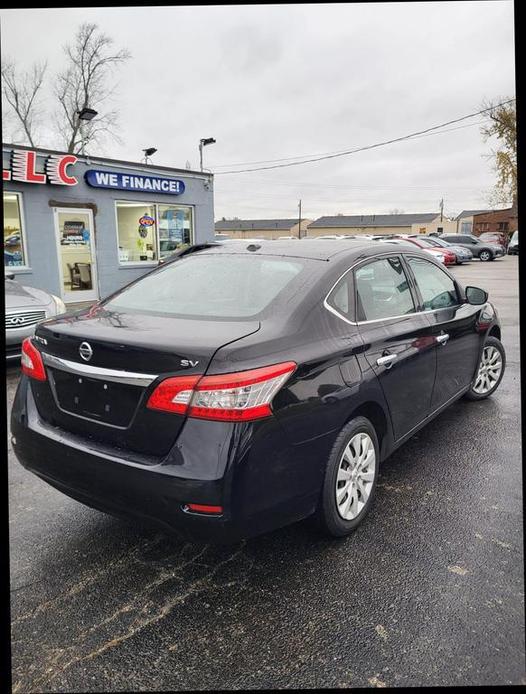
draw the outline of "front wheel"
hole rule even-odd
[[[378,474],[379,458],[379,447],[376,432],[370,421],[363,417],[356,417],[344,426],[337,438],[329,456],[320,500],[316,514],[318,525],[328,534],[334,537],[345,537],[360,524],[368,512],[373,499]]]
[[[493,259],[492,255],[489,251],[485,250],[482,250],[479,255],[479,259],[484,262],[488,261]]]
[[[479,400],[484,399],[493,394],[500,384],[504,373],[506,362],[506,357],[504,348],[501,342],[496,338],[491,336],[486,339],[476,375],[466,396],[469,400]]]

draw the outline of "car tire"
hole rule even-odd
[[[494,259],[494,257],[489,250],[482,250],[479,254],[479,258],[482,262],[486,262]]]
[[[315,517],[318,526],[324,533],[334,537],[344,537],[351,533],[363,520],[367,514],[373,501],[378,474],[379,462],[379,445],[375,429],[369,420],[361,416],[352,419],[343,427],[335,441],[328,458],[320,499]]]
[[[490,336],[485,339],[483,350],[476,375],[465,397],[470,400],[482,400],[492,395],[499,386],[505,371],[506,363],[506,356],[504,347],[500,341],[495,336]],[[500,363],[500,370],[497,372],[494,367]],[[487,366],[493,364],[492,370],[488,370]],[[484,380],[484,374],[488,377]]]

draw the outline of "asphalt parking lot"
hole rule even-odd
[[[524,610],[518,297],[517,258],[509,256],[491,263],[475,262],[453,270],[462,283],[485,287],[500,314],[508,367],[496,396],[481,402],[458,401],[382,464],[375,506],[365,523],[349,538],[336,542],[320,537],[307,521],[225,549],[191,544],[96,512],[66,497],[23,469],[9,452],[9,474],[13,692],[35,692],[385,686],[526,684],[524,662]],[[8,368],[8,404],[12,403],[19,368]]]

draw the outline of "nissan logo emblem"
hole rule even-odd
[[[85,342],[82,342],[79,348],[79,353],[81,357],[84,361],[89,361],[91,358],[93,354],[93,350],[89,343]]]

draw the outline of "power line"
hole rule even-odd
[[[426,129],[388,140],[354,149],[335,153],[316,156],[313,158],[261,167],[231,171],[217,172],[216,176],[233,174],[246,173],[256,171],[284,168],[336,158],[349,155],[403,141],[427,134],[445,127],[482,114],[499,107],[514,102],[515,97],[490,107],[449,121]]]
[[[242,162],[220,165],[215,165],[214,169],[223,168],[227,168],[231,166],[242,166],[256,164],[264,164],[290,161],[299,159],[303,159],[306,157],[331,155],[341,153],[341,149],[337,151],[312,154],[300,155],[292,157],[269,160],[263,160],[248,162]],[[426,134],[417,136],[414,139],[418,137],[426,137],[438,135],[456,130],[476,126],[485,122],[481,120],[474,123],[471,123],[464,125],[446,129],[439,132]]]

